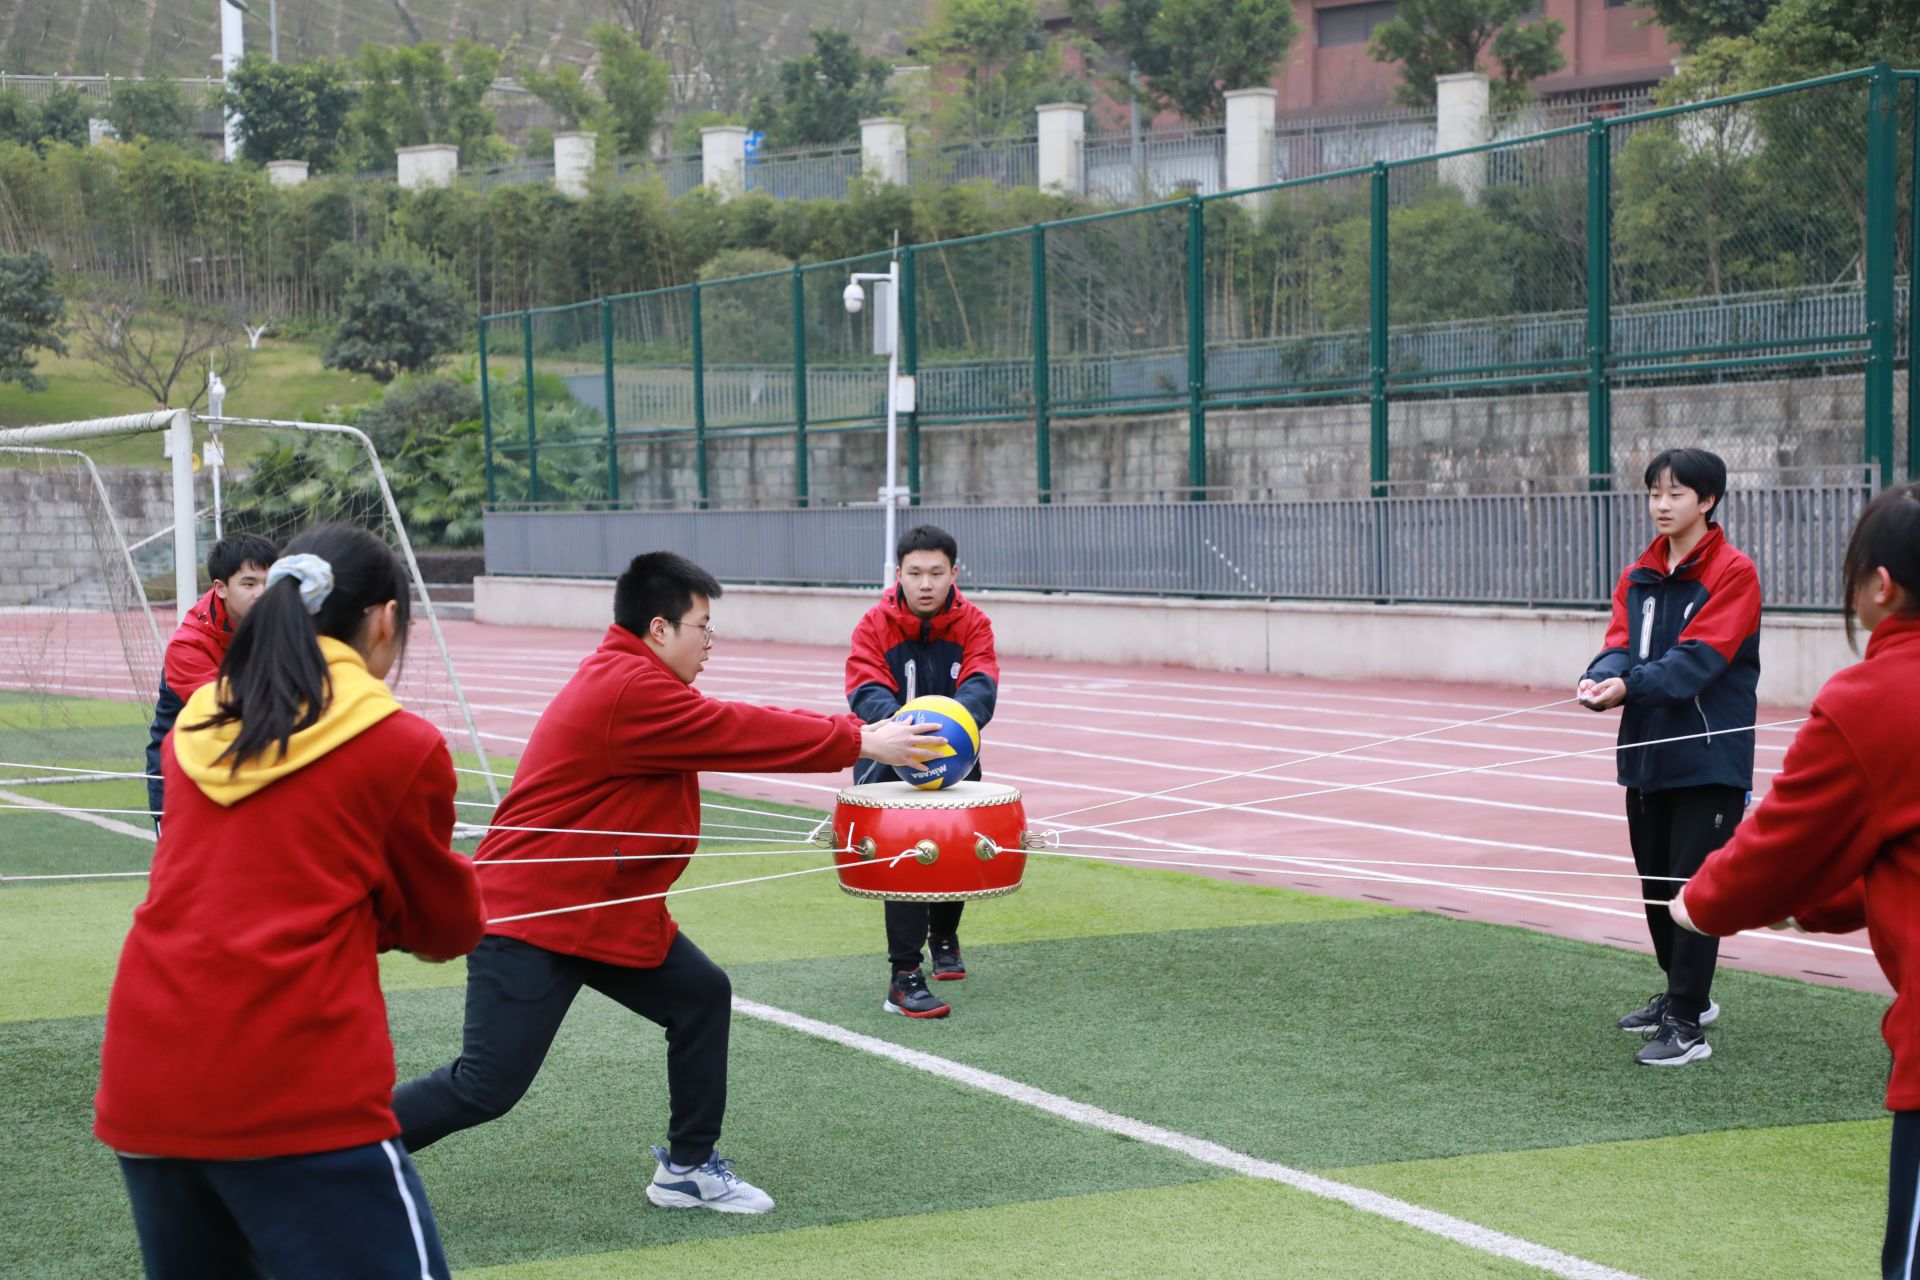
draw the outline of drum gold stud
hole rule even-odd
[[[993,841],[984,836],[977,836],[975,850],[979,859],[983,861],[991,861],[999,851]]]
[[[854,851],[862,860],[871,860],[877,855],[877,846],[875,840],[869,836],[861,839],[852,846]]]
[[[914,846],[915,856],[922,865],[930,865],[936,861],[940,852],[938,845],[930,839],[923,839]]]

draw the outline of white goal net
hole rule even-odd
[[[0,782],[89,777],[144,768],[145,734],[159,689],[163,648],[184,610],[208,590],[206,555],[219,536],[250,532],[281,546],[299,530],[323,523],[348,523],[376,532],[403,557],[413,578],[416,631],[405,660],[392,682],[403,705],[441,728],[463,773],[462,794],[498,801],[498,790],[407,530],[372,442],[352,428],[326,424],[204,417],[160,412],[126,417],[0,430]]]

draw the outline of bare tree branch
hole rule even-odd
[[[159,408],[199,408],[206,395],[206,370],[217,371],[231,394],[244,382],[250,363],[250,351],[239,318],[220,311],[200,309],[162,309],[143,291],[122,288],[99,291],[77,302],[70,314],[84,354],[115,383],[150,394]],[[176,394],[189,397],[183,403],[174,403]]]

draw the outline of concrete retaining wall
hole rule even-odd
[[[1342,679],[1406,679],[1494,684],[1569,691],[1603,640],[1607,617],[1600,612],[1457,606],[1394,606],[1140,598],[983,591],[971,597],[992,616],[1001,654],[1104,664],[1150,665]],[[875,593],[871,591],[731,585],[716,609],[716,627],[724,638],[842,646]],[[1772,705],[1804,705],[1832,673],[1854,661],[1837,616],[1768,615],[1763,622],[1761,698]],[[604,580],[484,577],[476,579],[476,618],[483,623],[604,630],[611,622],[612,583]]]

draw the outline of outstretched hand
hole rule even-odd
[[[1616,677],[1601,681],[1581,679],[1576,691],[1576,698],[1583,705],[1594,711],[1603,711],[1619,705],[1626,700],[1627,690],[1624,680]]]
[[[895,767],[915,767],[933,757],[939,748],[939,725],[931,721],[912,723],[895,720],[884,720],[863,726],[861,730],[861,757]]]
[[[1667,904],[1670,916],[1675,924],[1691,932],[1704,935],[1703,931],[1693,922],[1685,906],[1684,899],[1685,885]]]

